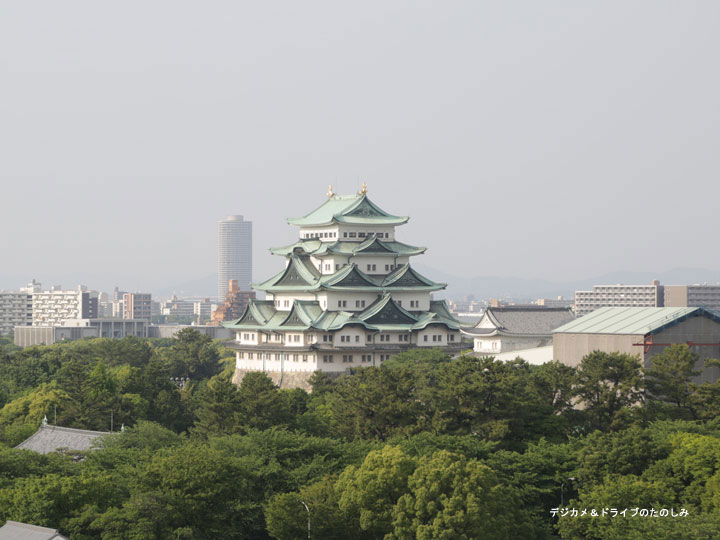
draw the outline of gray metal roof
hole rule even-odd
[[[556,329],[553,333],[582,333],[644,335],[649,334],[689,316],[705,315],[720,321],[720,317],[714,313],[699,307],[667,307],[663,308],[645,307],[604,307],[596,310]]]
[[[11,521],[7,521],[3,527],[0,527],[0,540],[70,540],[62,535],[55,529],[48,528]]]
[[[505,306],[507,307],[488,308],[478,325],[489,320],[496,328],[474,328],[463,330],[466,334],[477,335],[490,335],[497,331],[506,334],[550,336],[554,329],[574,319],[574,313],[568,308],[548,308],[540,306],[535,307],[525,306]]]
[[[43,454],[64,450],[73,451],[86,451],[90,449],[94,441],[99,437],[107,434],[110,432],[103,432],[69,428],[48,425],[46,426],[41,426],[37,432],[14,448],[31,450]]]

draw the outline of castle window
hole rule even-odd
[[[252,360],[254,356],[255,355],[251,352],[249,353],[248,354],[248,359]],[[259,352],[258,354],[260,354]]]
[[[423,337],[423,341],[427,342],[428,340],[428,335],[424,335]]]
[[[359,342],[360,341],[360,337],[361,336],[357,335],[355,337],[355,342]]]
[[[307,354],[303,354],[302,356],[302,360],[303,362],[307,362],[308,360],[308,356]]]
[[[244,357],[244,352],[239,352],[238,354],[239,358],[243,359]]]

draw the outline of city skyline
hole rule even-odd
[[[298,207],[309,208],[330,183],[338,193],[355,193],[363,181],[390,212],[402,210],[413,216],[403,235],[428,239],[427,265],[461,277],[488,275],[551,280],[582,279],[618,270],[659,272],[683,266],[720,270],[720,254],[707,250],[717,196],[720,84],[711,66],[720,37],[714,31],[720,6],[707,3],[690,10],[669,3],[639,2],[630,5],[559,3],[553,6],[456,4],[439,9],[423,3],[412,10],[380,3],[344,8],[327,5],[272,7],[223,5],[223,16],[173,3],[173,25],[165,25],[167,11],[158,5],[144,7],[143,19],[90,2],[77,2],[83,14],[48,2],[41,11],[22,4],[5,7],[0,23],[0,88],[0,142],[6,150],[0,169],[4,205],[0,225],[5,232],[0,287],[17,288],[33,278],[74,288],[78,281],[105,290],[118,283],[128,290],[144,291],[213,274],[217,253],[215,224],[222,215],[242,214],[255,223],[255,279],[277,270],[277,262],[263,247],[294,238],[292,228],[282,222]],[[164,27],[164,40],[157,40],[156,27]]]

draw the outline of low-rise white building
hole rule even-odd
[[[552,346],[552,330],[574,319],[573,311],[569,308],[548,308],[540,306],[506,306],[504,307],[488,307],[480,321],[474,327],[462,329],[463,334],[473,338],[473,352],[483,355],[496,355],[512,351]]]
[[[129,336],[142,337],[148,337],[149,322],[144,320],[120,319],[66,319],[62,325],[51,326],[14,327],[14,344],[21,347],[37,345],[51,345],[58,342],[69,341],[87,338],[121,338]]]

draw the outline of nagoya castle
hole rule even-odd
[[[272,253],[285,258],[285,267],[280,273],[252,287],[266,294],[266,300],[252,300],[240,319],[224,324],[235,332],[236,370],[234,380],[237,384],[247,372],[264,371],[282,388],[309,388],[308,380],[315,370],[337,375],[353,368],[380,365],[397,353],[412,348],[440,348],[448,352],[458,352],[462,349],[460,329],[463,325],[451,316],[444,301],[432,300],[432,293],[445,288],[446,284],[433,282],[411,267],[410,258],[425,252],[426,248],[407,244],[396,240],[396,227],[405,224],[409,217],[388,214],[367,197],[367,188],[364,183],[359,193],[347,196],[335,195],[331,185],[324,203],[304,217],[288,219],[288,223],[299,228],[299,240],[291,245],[271,249]]]

